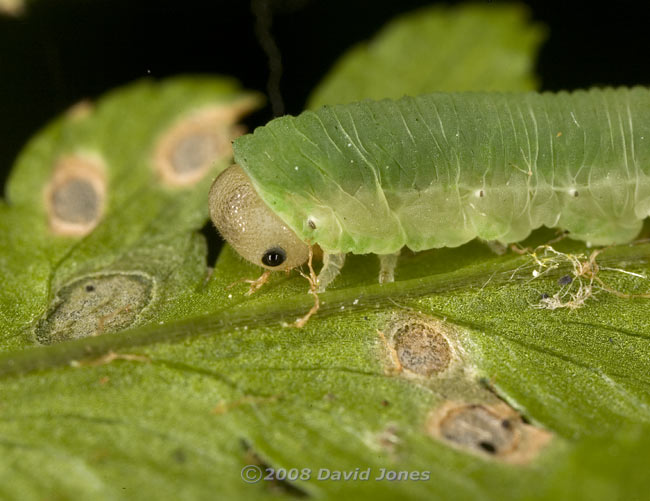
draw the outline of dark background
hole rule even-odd
[[[268,58],[261,47],[250,0],[57,0],[34,0],[23,18],[0,17],[0,188],[15,157],[28,138],[51,118],[82,98],[95,97],[112,88],[149,75],[159,77],[182,73],[218,73],[236,76],[247,88],[265,91],[269,73]],[[624,85],[650,85],[650,66],[647,54],[650,47],[650,28],[640,2],[615,2],[607,8],[595,7],[593,3],[540,1],[527,2],[534,20],[543,22],[549,29],[549,38],[543,46],[538,66],[543,88],[549,90],[568,89],[599,84]],[[433,2],[421,0],[254,0],[272,23],[271,31],[282,58],[283,70],[280,88],[287,113],[299,113],[310,91],[344,50],[355,42],[368,38],[393,16]],[[273,116],[268,106],[248,119],[248,126],[261,125]]]

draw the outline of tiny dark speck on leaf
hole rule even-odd
[[[96,289],[95,288],[94,286],[89,284],[88,286],[87,284],[85,288],[86,292],[92,292]]]
[[[570,275],[566,275],[558,279],[558,283],[563,286],[566,285],[570,284],[573,280],[571,276]]]
[[[186,455],[183,449],[179,448],[175,450],[174,450],[172,454],[173,459],[179,463],[184,463],[186,460]]]
[[[381,405],[384,407],[386,407],[390,405],[390,402],[387,400],[382,400]]]
[[[494,454],[496,451],[495,445],[490,442],[485,441],[481,441],[478,445],[484,450],[490,454]]]

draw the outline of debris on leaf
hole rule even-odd
[[[599,292],[604,291],[622,298],[650,298],[650,293],[640,294],[627,294],[614,289],[605,283],[599,275],[602,270],[612,271],[647,280],[647,276],[618,268],[601,267],[596,261],[596,257],[608,249],[606,248],[594,250],[588,257],[582,253],[572,254],[558,251],[550,245],[542,245],[527,253],[533,260],[535,268],[531,272],[533,279],[537,279],[565,265],[571,266],[571,272],[560,277],[557,282],[562,288],[554,294],[542,294],[538,303],[533,306],[537,308],[553,310],[563,308],[573,310],[583,307],[586,301]]]

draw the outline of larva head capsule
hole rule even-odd
[[[210,190],[209,199],[210,216],[217,229],[226,241],[244,258],[255,264],[271,270],[288,270],[304,264],[308,260],[309,248],[262,200],[255,190],[250,180],[239,165],[233,165],[220,174],[214,182]]]

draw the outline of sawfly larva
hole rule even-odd
[[[477,237],[505,244],[520,241],[541,225],[568,230],[571,237],[599,245],[622,243],[635,239],[650,211],[650,90],[643,88],[608,88],[555,93],[436,93],[396,100],[368,101],[327,107],[277,119],[234,141],[235,165],[215,180],[210,195],[211,218],[224,237],[245,259],[271,270],[286,270],[305,263],[310,245],[318,244],[324,253],[324,265],[318,280],[321,292],[337,276],[347,253],[380,255],[381,267],[380,280],[391,281],[398,251],[404,247],[417,251],[433,248],[459,246]]]

